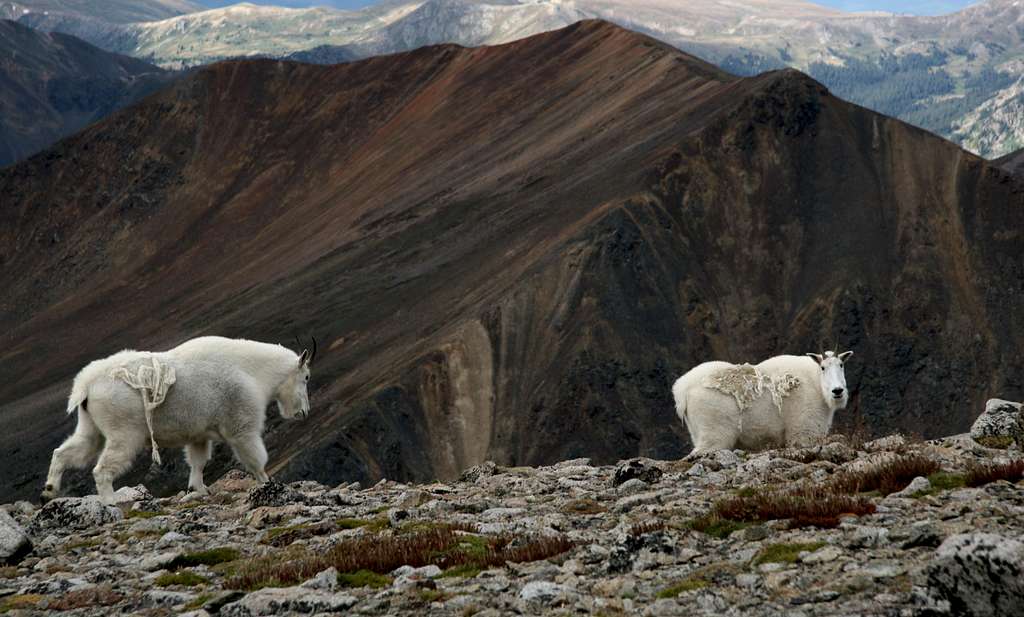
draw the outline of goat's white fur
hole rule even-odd
[[[842,364],[852,353],[827,353],[803,356],[783,355],[771,358],[753,367],[717,361],[700,364],[678,379],[672,389],[678,416],[688,429],[694,447],[688,458],[693,458],[714,450],[739,448],[747,450],[808,445],[828,434],[836,411],[845,408],[849,397]]]
[[[190,467],[189,490],[206,493],[202,472],[212,453],[212,440],[226,441],[249,472],[261,481],[269,480],[265,470],[267,454],[262,438],[266,407],[275,400],[283,417],[308,416],[309,406],[307,388],[309,368],[307,351],[299,355],[282,346],[238,339],[206,337],[193,339],[167,352],[124,351],[90,363],[75,377],[66,412],[79,414],[75,432],[53,453],[43,500],[58,495],[64,469],[85,467],[100,454],[93,471],[99,497],[108,504],[113,501],[113,480],[126,471],[152,434],[153,446],[183,447]],[[129,384],[123,376],[137,373],[140,367],[153,365],[154,360],[174,374],[177,381],[165,391],[165,399],[152,409],[152,433],[147,425],[145,393]]]

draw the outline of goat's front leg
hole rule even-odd
[[[67,469],[85,468],[95,459],[100,449],[102,436],[86,411],[78,410],[78,421],[75,432],[58,447],[53,453],[44,490],[41,494],[41,501],[44,503],[60,495],[63,472]]]
[[[269,476],[265,471],[265,467],[268,460],[268,455],[261,436],[256,434],[238,436],[228,440],[229,444],[237,457],[251,474],[260,482],[269,482]]]

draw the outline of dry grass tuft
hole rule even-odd
[[[790,519],[792,527],[815,527],[830,528],[838,526],[841,516],[851,514],[859,516],[873,513],[876,507],[866,498],[838,493],[828,487],[804,486],[789,490],[765,490],[721,500],[715,504],[714,512],[719,518],[734,521],[751,522],[784,519]]]
[[[884,496],[904,489],[917,476],[927,477],[941,470],[939,463],[932,459],[919,454],[908,454],[863,470],[840,472],[827,483],[829,487],[834,492],[852,495],[865,492],[877,491]]]
[[[964,479],[966,485],[970,487],[977,487],[1000,480],[1006,480],[1012,482],[1018,482],[1024,475],[1024,460],[1017,460],[1009,463],[1001,464],[976,464],[969,467]]]
[[[636,537],[666,529],[667,523],[662,520],[650,520],[634,524],[629,531],[629,535]]]
[[[123,595],[114,591],[110,586],[105,585],[86,589],[69,591],[58,599],[50,602],[48,606],[48,610],[65,611],[98,606],[108,606],[116,604],[124,599]]]
[[[332,566],[342,573],[364,571],[386,574],[403,565],[418,567],[434,564],[444,569],[467,565],[485,568],[504,565],[509,562],[532,562],[557,555],[571,549],[573,545],[565,536],[551,537],[505,536],[487,537],[468,534],[450,526],[435,525],[431,528],[402,535],[386,537],[356,537],[341,542],[322,554],[294,552],[250,560],[239,566],[237,574],[227,580],[225,586],[234,589],[253,590],[261,587],[295,585]]]

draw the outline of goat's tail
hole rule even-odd
[[[687,428],[691,428],[687,412],[687,395],[689,388],[689,384],[685,382],[683,378],[679,378],[673,386],[672,392],[675,403],[677,415]]]

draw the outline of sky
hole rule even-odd
[[[828,6],[850,11],[878,10],[928,15],[949,13],[960,9],[978,0],[809,0]],[[345,9],[360,8],[374,3],[373,0],[246,0],[251,2],[281,6],[332,6]],[[232,4],[243,0],[198,0],[203,5],[214,7]]]

